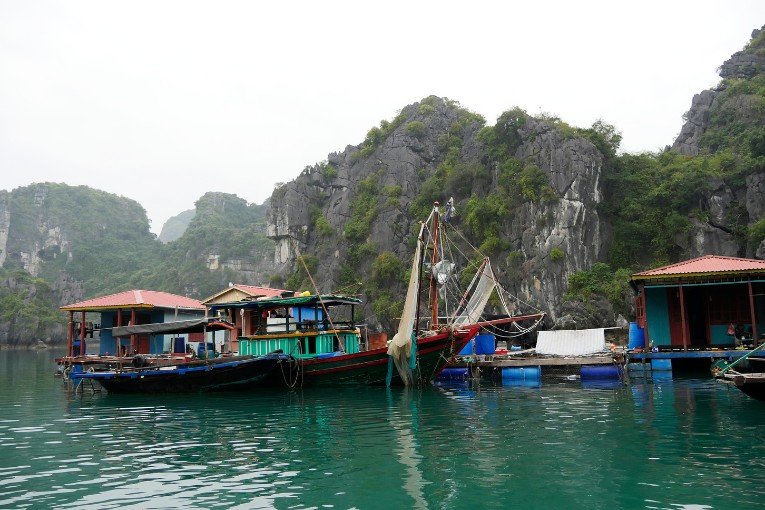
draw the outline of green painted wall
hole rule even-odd
[[[665,288],[650,288],[646,287],[646,309],[649,338],[653,345],[658,346],[667,346],[671,345],[671,341],[666,290]]]

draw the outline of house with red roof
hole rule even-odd
[[[201,301],[202,305],[209,307],[226,303],[240,303],[244,301],[250,301],[262,298],[280,297],[295,294],[290,291],[275,288],[232,283],[226,288]],[[260,322],[258,318],[253,316],[253,310],[232,307],[220,310],[224,315],[224,319],[232,323],[236,329],[226,333],[229,337],[227,343],[234,352],[238,349],[238,336],[253,334],[255,326]]]
[[[660,350],[688,350],[734,347],[743,344],[756,344],[765,340],[765,260],[709,255],[633,274],[630,282],[637,293],[636,304],[638,327],[643,328],[646,352],[651,345]]]
[[[92,338],[95,331],[99,332],[100,347],[99,354],[159,354],[171,350],[166,335],[151,336],[147,334],[136,334],[126,338],[115,338],[112,334],[112,328],[131,325],[151,324],[202,318],[206,312],[205,306],[198,300],[165,292],[146,290],[131,290],[78,302],[61,307],[62,311],[68,312],[69,318],[68,343],[68,356],[84,355],[87,351],[86,341],[88,337]],[[100,313],[100,324],[87,320],[89,314]],[[191,336],[202,334],[187,333],[184,340],[199,341],[204,339]]]

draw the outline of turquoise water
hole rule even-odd
[[[667,380],[653,384],[584,388],[581,382],[551,382],[539,388],[456,385],[415,390],[360,388],[175,396],[127,396],[68,392],[54,375],[51,352],[0,352],[0,508],[436,508],[731,509],[765,507],[765,405],[706,378]]]

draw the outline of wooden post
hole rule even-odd
[[[137,350],[137,346],[135,345],[136,341],[136,335],[131,333],[130,340],[130,351],[129,355],[133,356],[133,353]],[[131,308],[131,318],[130,325],[135,326],[136,324],[136,312],[135,308]]]
[[[644,322],[643,326],[644,328],[644,352],[648,352],[650,348],[649,330],[648,326],[647,307],[647,302],[646,295],[645,284],[640,284],[640,298],[642,301],[643,312]]]
[[[86,316],[86,312],[82,310],[81,314],[80,331],[80,354],[81,356],[85,354],[85,330],[86,326],[85,322]]]
[[[757,346],[759,341],[757,327],[756,323],[756,319],[753,290],[751,280],[748,283],[748,288],[750,311],[751,317],[753,347]]]
[[[679,284],[679,289],[680,309],[681,317],[682,333],[683,347],[684,351],[687,351],[688,343],[686,318],[684,302],[684,289],[682,285],[683,284]]]
[[[72,357],[74,355],[73,350],[74,322],[73,319],[74,311],[69,310],[69,320],[67,334],[67,352],[69,357]]]
[[[118,358],[121,354],[121,345],[119,337],[114,336],[114,338],[116,345],[116,355]],[[116,326],[118,327],[122,326],[122,309],[118,309],[117,311],[116,322]]]

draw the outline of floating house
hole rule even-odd
[[[732,348],[754,344],[765,340],[765,260],[709,255],[637,273],[631,276],[631,284],[637,293],[636,301],[637,323],[644,333],[644,348],[647,353],[650,347],[660,351],[691,351]]]
[[[99,333],[100,345],[99,354],[160,354],[171,349],[172,338],[168,335],[133,334],[128,337],[115,337],[112,333],[112,328],[145,324],[152,324],[205,318],[205,306],[198,300],[164,292],[145,290],[130,290],[124,292],[91,299],[60,307],[69,314],[68,343],[68,356],[85,355],[87,339],[92,338],[95,332]],[[186,333],[183,337],[185,341],[204,341],[204,333]],[[100,313],[100,324],[86,320],[87,313]]]
[[[261,318],[253,316],[256,312],[254,308],[244,308],[236,306],[224,307],[218,306],[224,303],[238,304],[264,298],[292,296],[293,292],[282,289],[240,284],[232,284],[225,289],[201,301],[202,305],[208,308],[215,306],[221,317],[234,325],[235,329],[230,332],[226,342],[232,352],[238,351],[238,340],[240,336],[253,334]]]

